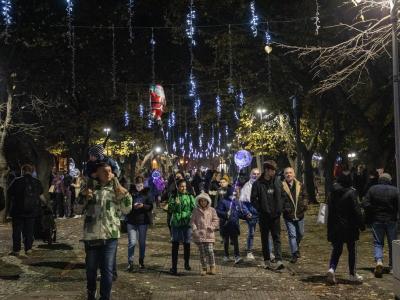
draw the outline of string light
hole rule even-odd
[[[315,20],[314,25],[315,23],[315,35],[319,35],[319,30],[321,26],[320,25],[320,9],[318,0],[315,0],[316,4],[316,14],[314,20]]]
[[[195,79],[195,77],[193,73],[193,70],[191,70],[189,78],[189,96],[192,97],[196,96],[197,92],[197,85]]]
[[[233,62],[232,43],[232,37],[231,30],[231,26],[230,23],[228,27],[229,39],[229,77],[228,90],[228,94],[234,94],[234,87],[232,82],[233,78]]]
[[[245,99],[242,88],[237,96],[238,100],[238,101],[240,108],[242,108],[245,102]]]
[[[200,97],[198,96],[195,97],[194,106],[194,116],[196,120],[198,119],[200,110],[201,102]]]
[[[139,115],[142,119],[144,116],[144,105],[141,103],[139,106]]]
[[[126,89],[125,104],[124,121],[124,123],[125,127],[129,126],[130,120],[129,110],[128,97],[127,87],[126,85]]]
[[[147,126],[149,129],[153,127],[154,122],[152,117],[153,116],[149,115],[148,120],[148,125]]]
[[[134,6],[134,0],[128,0],[128,13],[129,17],[128,21],[129,35],[129,41],[132,45],[133,42],[134,36],[133,28],[133,24]]]
[[[71,76],[72,92],[72,96],[75,100],[76,96],[76,86],[75,65],[75,55],[76,51],[75,46],[75,38],[74,29],[72,25],[73,17],[73,1],[71,0],[66,0],[67,7],[66,8],[67,15],[68,31],[68,47],[70,48],[71,52]],[[8,0],[2,0],[2,4],[4,2],[11,2]],[[4,10],[3,13],[4,15]]]
[[[216,98],[216,113],[219,120],[221,116],[221,100],[219,95],[217,95]]]
[[[234,116],[237,121],[239,121],[240,118],[237,111],[235,109],[234,114]]]
[[[156,43],[154,35],[154,30],[152,27],[151,34],[150,44],[151,46],[151,50],[152,68],[152,83],[155,83],[155,47]]]
[[[259,19],[258,15],[256,13],[255,5],[255,1],[251,1],[250,6],[251,15],[250,26],[254,37],[257,37],[258,32],[257,28]]]
[[[8,39],[8,29],[12,22],[12,18],[10,14],[11,10],[11,0],[1,0],[1,13],[2,13],[5,26],[5,41],[7,45]]]
[[[177,148],[176,141],[174,141],[172,147],[173,150],[176,154]]]
[[[186,24],[186,34],[187,36],[190,40],[191,45],[195,46],[196,44],[196,42],[194,38],[195,32],[195,28],[194,23],[196,16],[196,12],[194,8],[193,1],[194,0],[191,0],[190,3],[189,7],[189,11],[187,15]]]

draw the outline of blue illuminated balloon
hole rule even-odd
[[[152,177],[154,179],[156,179],[161,177],[161,175],[160,171],[156,170],[154,172],[153,170]]]
[[[250,165],[252,161],[252,157],[250,153],[246,150],[240,150],[235,154],[234,159],[236,166],[240,169],[242,169],[249,166]]]

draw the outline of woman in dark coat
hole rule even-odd
[[[343,249],[343,245],[346,243],[349,255],[349,271],[350,275],[349,280],[358,282],[362,282],[362,277],[356,273],[356,242],[359,238],[359,234],[360,230],[365,230],[362,214],[358,200],[358,195],[356,190],[352,188],[352,181],[350,175],[340,175],[335,184],[328,202],[328,241],[332,243],[333,248],[330,261],[330,268],[328,272],[328,282],[332,284],[336,283],[335,272]]]
[[[144,188],[144,178],[138,175],[135,179],[135,183],[130,192],[131,192],[133,201],[132,210],[127,216],[128,246],[128,271],[133,271],[133,264],[134,252],[136,244],[139,243],[140,250],[139,251],[139,264],[140,268],[144,269],[144,261],[146,244],[147,232],[148,227],[152,222],[153,199],[149,188]]]

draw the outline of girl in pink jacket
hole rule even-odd
[[[206,193],[201,193],[196,198],[197,207],[193,210],[190,224],[192,227],[194,242],[199,246],[200,258],[202,269],[200,274],[203,276],[207,274],[212,275],[216,275],[215,260],[213,248],[215,240],[215,231],[219,226],[219,219],[215,210],[211,205],[211,197]],[[207,265],[210,269],[207,273]]]

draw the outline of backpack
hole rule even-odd
[[[23,204],[23,209],[24,213],[29,214],[35,212],[38,208],[40,204],[39,192],[35,183],[34,179],[27,178],[25,181],[24,195]]]

